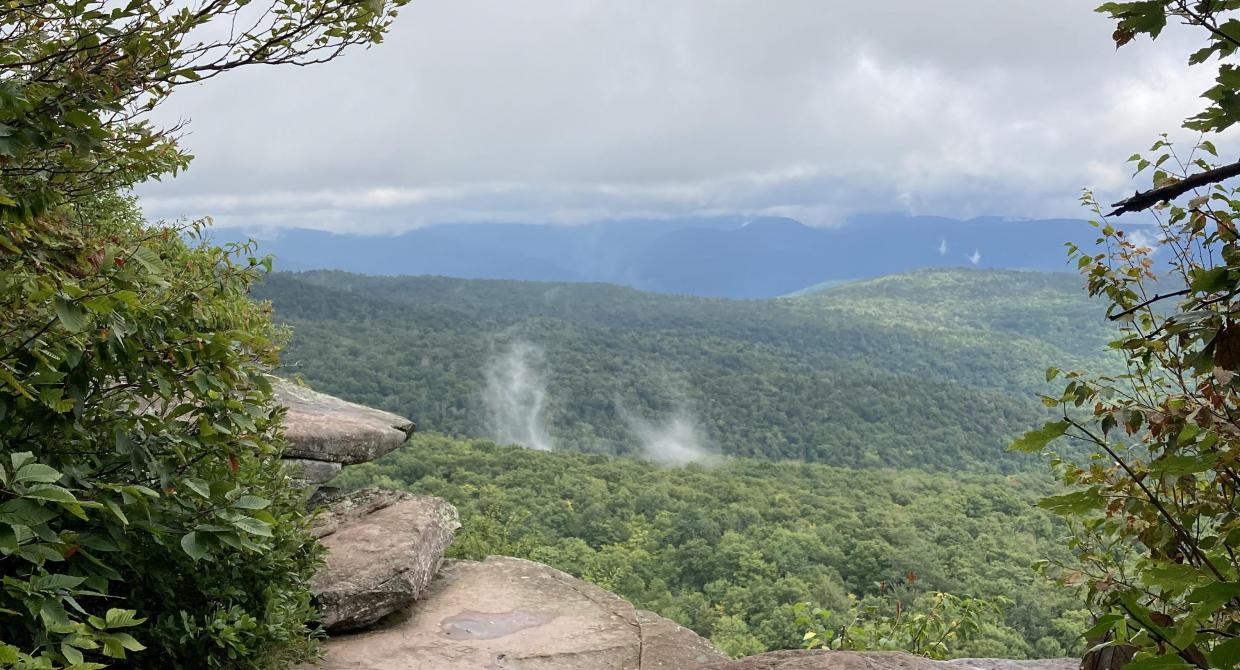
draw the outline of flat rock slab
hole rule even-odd
[[[1077,670],[1080,660],[1067,658],[1034,660],[986,659],[960,659],[949,661],[937,661],[899,652],[868,652],[787,650],[772,652],[708,666],[706,670],[969,670]]]
[[[286,380],[271,377],[275,403],[289,408],[284,423],[288,447],[285,451],[285,457],[331,462],[346,465],[372,461],[395,449],[407,440],[414,430],[414,422],[395,414],[353,403],[294,384]]]
[[[460,526],[456,509],[441,498],[370,489],[349,494],[330,501],[321,513],[314,531],[327,550],[326,565],[315,574],[310,585],[320,612],[322,624],[328,631],[335,632],[366,627],[397,610],[408,606],[424,594],[439,568],[443,554],[452,541],[455,530]]]
[[[322,670],[648,670],[658,668],[689,670],[727,659],[706,640],[666,619],[636,609],[621,597],[539,563],[504,557],[490,557],[483,561],[448,561],[429,590],[412,608],[382,622],[373,630],[333,637],[326,643]]]
[[[1061,658],[1022,660],[983,658],[965,658],[946,661],[951,665],[957,666],[954,670],[970,669],[977,670],[1078,670],[1081,663],[1080,659],[1072,658]]]
[[[720,651],[708,640],[671,620],[646,610],[637,610],[638,621],[641,625],[642,645],[641,670],[667,670],[685,668],[698,668],[703,665],[726,659],[727,655]]]

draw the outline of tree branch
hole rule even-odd
[[[1169,185],[1134,194],[1132,197],[1112,204],[1115,209],[1107,216],[1116,216],[1126,213],[1142,211],[1164,201],[1170,201],[1189,191],[1240,175],[1240,161],[1193,175]]]
[[[1165,294],[1158,294],[1151,298],[1135,306],[1108,317],[1109,321],[1116,321],[1124,317],[1132,314],[1156,302],[1170,298],[1186,295],[1190,292],[1187,288],[1183,290],[1177,291]]]

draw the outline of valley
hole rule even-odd
[[[374,486],[442,497],[460,510],[463,528],[448,555],[474,559],[503,554],[542,562],[588,580],[692,629],[732,656],[801,646],[797,603],[826,608],[842,618],[856,611],[922,606],[937,590],[982,598],[1008,598],[1002,617],[951,649],[955,656],[1053,657],[1080,652],[1078,633],[1088,616],[1079,593],[1058,587],[1031,568],[1036,561],[1067,562],[1062,521],[1036,504],[1057,489],[1040,458],[1008,452],[1009,440],[1051,415],[1036,396],[1048,389],[1045,368],[1074,365],[1097,371],[1117,364],[1105,352],[1110,330],[1074,274],[971,269],[930,269],[823,287],[780,299],[734,300],[649,293],[611,285],[359,275],[328,271],[271,274],[255,291],[293,331],[280,373],[300,377],[318,389],[417,419],[420,431],[412,444],[374,463],[349,467],[333,484],[347,489]]]
[[[1010,472],[1028,468],[1034,460],[1005,451],[1009,440],[1050,415],[1035,395],[1048,389],[1044,374],[1049,366],[1104,369],[1108,327],[1071,274],[943,269],[922,271],[843,285],[789,299],[741,301],[654,294],[609,285],[467,280],[433,277],[370,277],[333,272],[275,273],[256,290],[256,297],[272,300],[277,318],[294,328],[281,373],[298,375],[322,390],[415,418],[425,430],[567,450],[618,455],[642,454],[652,433],[688,435],[702,453],[822,463],[845,467],[909,467],[932,471]]]
[[[914,470],[855,470],[742,458],[709,467],[666,468],[632,459],[526,449],[426,433],[378,462],[348,467],[336,483],[346,488],[376,486],[442,497],[460,511],[462,527],[448,555],[477,560],[489,555],[515,556],[545,563],[590,581],[698,632],[731,656],[801,646],[804,631],[795,618],[797,602],[829,608],[843,624],[852,605],[887,611],[897,601],[909,607],[924,606],[928,593],[943,591],[986,598],[1010,597],[1001,619],[987,624],[973,640],[951,646],[954,656],[1053,658],[1078,653],[1083,643],[1077,636],[1088,620],[1079,592],[1058,587],[1030,567],[1038,560],[1067,561],[1061,538],[1067,531],[1057,517],[1035,504],[1055,488],[1041,472],[1007,476],[928,473]]]

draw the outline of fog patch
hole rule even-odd
[[[507,351],[491,360],[485,370],[486,385],[483,395],[491,438],[502,444],[514,444],[537,450],[553,450],[553,443],[548,431],[545,418],[547,394],[544,351],[539,347],[523,340],[511,343]]]
[[[680,467],[693,463],[712,466],[722,461],[720,455],[709,449],[696,420],[688,411],[683,409],[659,422],[653,422],[628,412],[623,406],[618,404],[618,410],[630,432],[639,442],[643,458],[652,462],[669,467]]]

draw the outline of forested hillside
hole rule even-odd
[[[369,277],[335,272],[275,273],[255,293],[273,302],[277,318],[295,327],[282,374],[299,374],[320,390],[414,417],[424,429],[465,436],[505,438],[497,422],[512,421],[514,409],[486,401],[488,382],[524,385],[507,396],[529,405],[515,408],[518,420],[546,427],[545,447],[595,453],[632,454],[650,448],[651,435],[709,452],[860,467],[910,467],[931,470],[1013,471],[1033,461],[1004,451],[1008,440],[1048,415],[1036,397],[1048,366],[1103,366],[1107,333],[1099,308],[1084,297],[1075,275],[971,270],[929,270],[849,284],[788,299],[737,301],[651,294],[614,286],[416,277]]]
[[[1052,489],[1048,478],[1034,473],[1009,476],[945,474],[887,470],[855,471],[822,466],[736,459],[718,467],[662,468],[633,459],[529,450],[420,434],[405,447],[375,463],[348,468],[336,482],[348,487],[375,485],[444,497],[459,509],[463,526],[452,551],[456,556],[474,558],[495,554],[531,558],[583,577],[698,631],[733,655],[800,646],[804,630],[795,623],[794,604],[807,601],[846,616],[850,593],[867,603],[892,605],[892,595],[908,608],[922,594],[938,590],[979,597],[1009,596],[1002,621],[985,627],[978,639],[954,649],[963,656],[1054,657],[1079,650],[1086,618],[1080,594],[1054,586],[1030,568],[1036,560],[1063,560],[1062,523],[1034,503]]]

